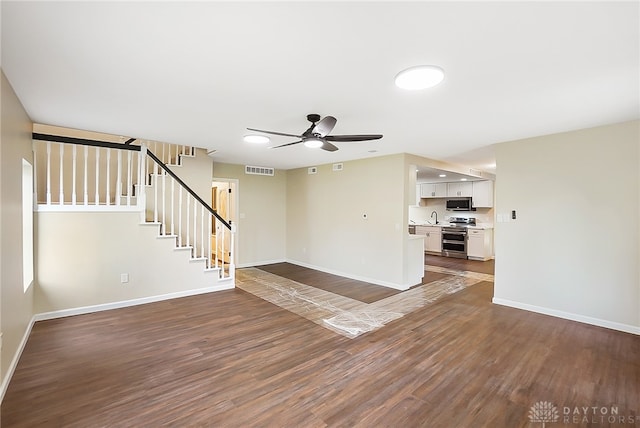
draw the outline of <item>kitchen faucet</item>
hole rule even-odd
[[[434,210],[431,214],[431,217],[429,218],[433,218],[434,213],[435,215],[436,220],[435,224],[438,224],[437,212],[435,211]]]

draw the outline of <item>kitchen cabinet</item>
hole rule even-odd
[[[424,251],[429,253],[436,254],[441,254],[442,250],[442,237],[441,228],[436,226],[416,226],[416,234],[425,235],[424,244]]]
[[[472,198],[473,207],[478,208],[489,208],[493,207],[494,191],[494,185],[493,181],[489,180],[485,180],[481,181],[474,181],[472,184],[472,189],[473,193]]]
[[[467,256],[469,259],[486,261],[493,257],[493,229],[468,229],[467,252]]]
[[[420,192],[421,198],[443,198],[447,197],[447,183],[421,183],[420,186]]]
[[[447,183],[447,197],[472,197],[473,189],[472,182],[454,182],[452,183]]]

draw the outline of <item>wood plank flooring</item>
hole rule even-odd
[[[2,427],[155,427],[159,426],[264,427],[532,427],[527,414],[535,403],[546,400],[558,408],[560,420],[547,426],[640,426],[640,337],[633,335],[491,304],[492,282],[482,282],[411,313],[375,331],[350,340],[240,289],[36,323],[1,406]],[[626,423],[563,422],[563,408],[595,407],[616,408]]]

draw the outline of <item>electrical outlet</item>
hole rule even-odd
[[[121,283],[124,284],[129,282],[129,277],[128,273],[122,273],[120,277]]]

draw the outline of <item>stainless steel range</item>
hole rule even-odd
[[[449,220],[450,226],[442,227],[442,255],[448,257],[467,258],[467,226],[475,226],[476,222],[476,218],[450,217]]]

